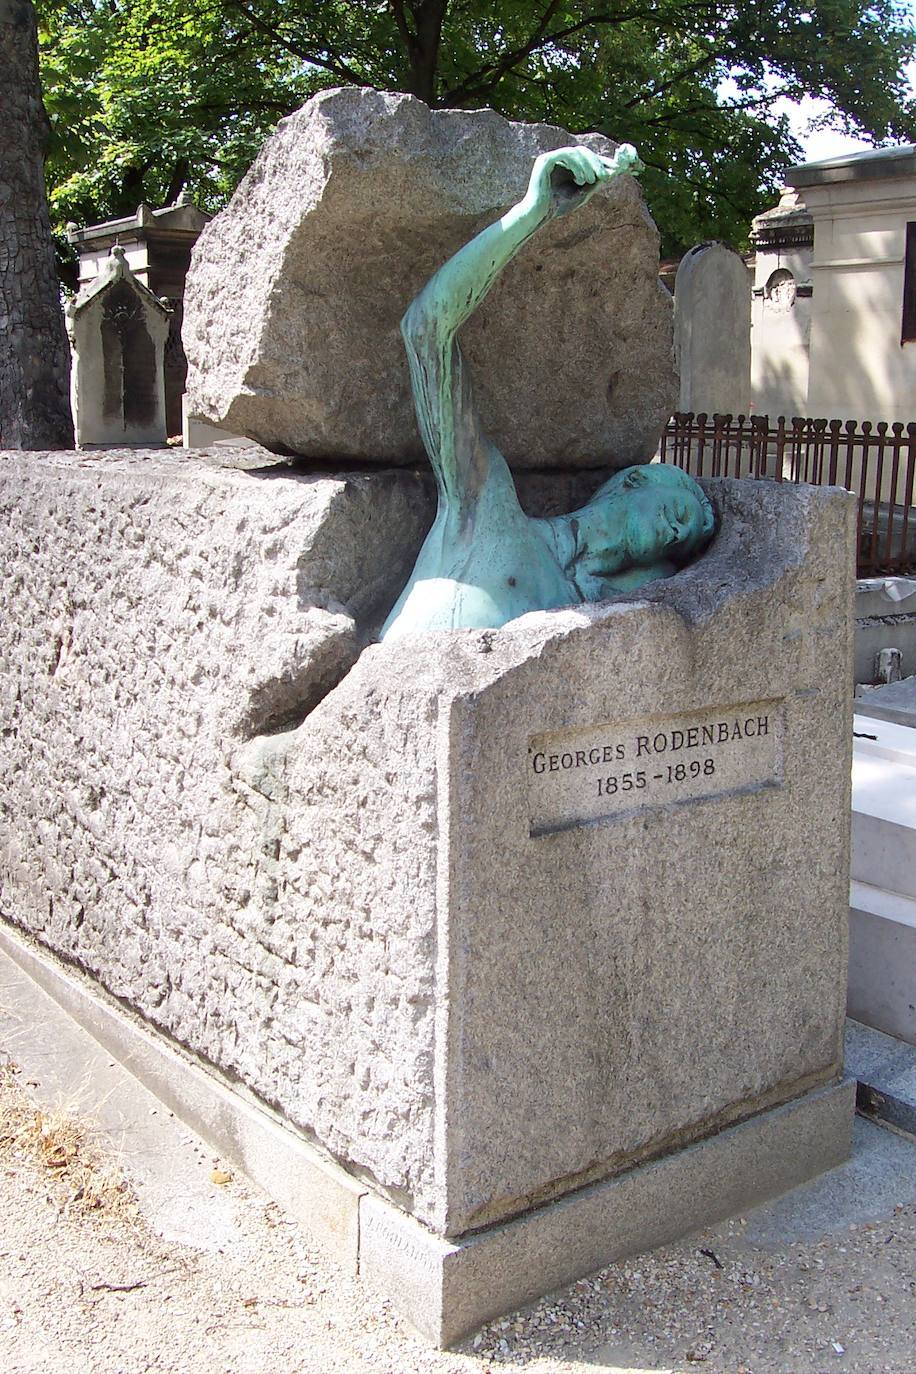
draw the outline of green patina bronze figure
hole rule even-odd
[[[437,479],[438,511],[409,581],[383,626],[382,639],[425,630],[498,627],[527,612],[601,600],[670,574],[707,544],[714,530],[714,513],[700,486],[680,469],[656,464],[630,467],[615,474],[584,507],[567,515],[546,519],[529,518],[521,508],[508,464],[484,431],[474,403],[470,375],[456,340],[458,331],[485,296],[504,267],[541,225],[584,204],[602,181],[642,167],[633,147],[621,144],[612,160],[581,147],[566,148],[537,157],[524,199],[466,245],[436,273],[406,311],[402,325],[420,431]]]

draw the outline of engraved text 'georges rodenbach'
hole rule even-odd
[[[527,766],[530,828],[532,835],[638,810],[775,785],[782,781],[783,714],[779,702],[768,701],[712,709],[703,712],[537,735],[529,739]]]

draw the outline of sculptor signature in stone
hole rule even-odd
[[[655,464],[630,467],[615,474],[583,508],[549,520],[528,517],[521,508],[508,464],[483,429],[473,398],[471,378],[457,342],[457,332],[487,294],[500,272],[541,225],[586,203],[601,182],[641,166],[634,148],[624,143],[609,160],[583,147],[564,148],[536,158],[525,198],[467,244],[435,274],[406,311],[402,324],[419,427],[437,479],[438,509],[411,576],[381,631],[388,640],[413,632],[459,628],[495,628],[527,612],[597,601],[668,575],[706,545],[714,530],[713,510],[698,483],[677,468]]]

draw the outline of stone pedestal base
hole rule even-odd
[[[610,1262],[668,1242],[774,1197],[843,1162],[850,1153],[856,1086],[853,1078],[816,1089],[782,1106],[758,1114],[699,1143],[572,1194],[518,1218],[453,1243],[438,1237],[334,1164],[269,1111],[194,1062],[80,977],[0,922],[0,978],[5,986],[24,978],[30,1005],[50,1036],[60,1035],[60,1021],[42,1011],[51,998],[221,1155],[237,1165],[304,1226],[343,1268],[383,1295],[425,1337],[440,1347],[454,1344],[490,1318],[509,1312]]]
[[[741,1213],[844,1162],[850,1156],[856,1082],[845,1080],[753,1117],[695,1145],[578,1192],[521,1217],[455,1243],[444,1242],[388,1204],[367,1194],[360,1203],[359,1273],[362,1279],[380,1292],[427,1338],[439,1346],[452,1345],[492,1318],[514,1310],[609,1263],[670,1242],[690,1232]]]

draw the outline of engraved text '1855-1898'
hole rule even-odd
[[[644,809],[753,789],[781,782],[783,718],[780,702],[766,701],[650,720],[541,734],[529,739],[527,764],[530,829],[535,834]]]

